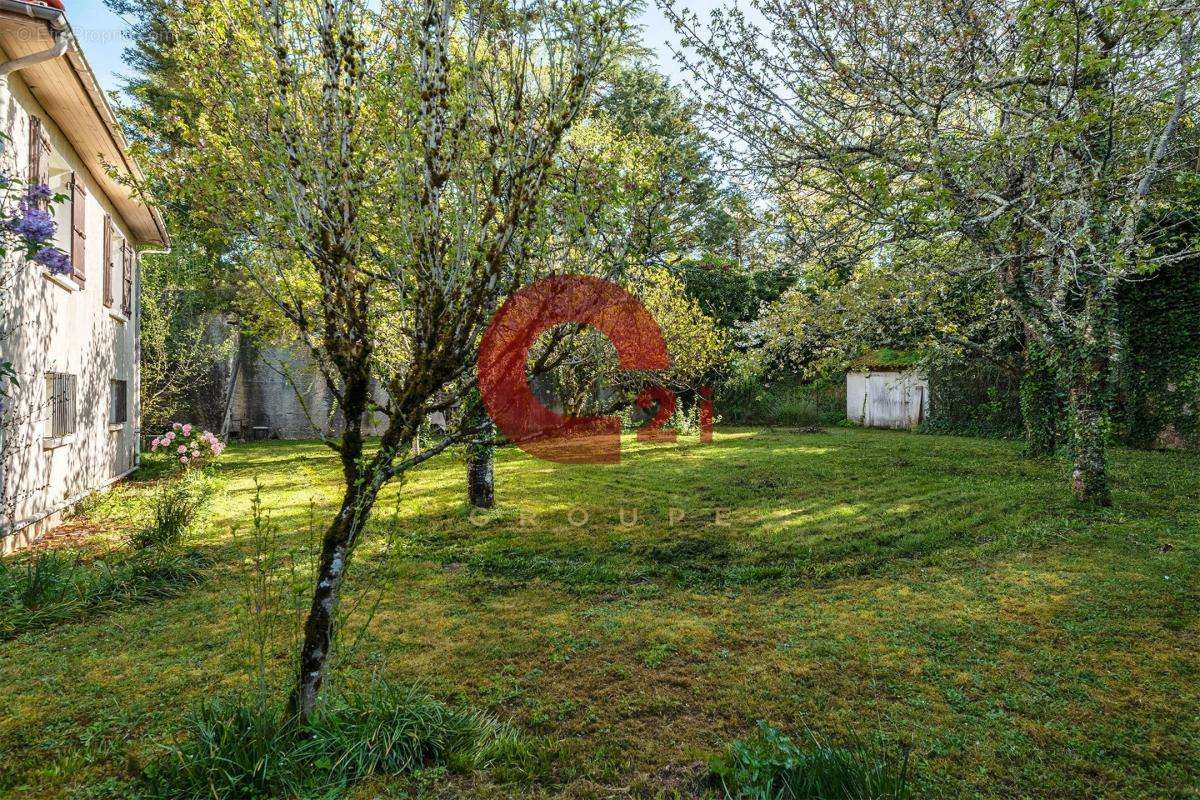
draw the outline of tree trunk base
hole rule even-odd
[[[467,463],[468,497],[471,506],[482,509],[490,509],[494,507],[494,459],[491,447],[485,447],[469,454]]]
[[[1112,503],[1111,491],[1104,476],[1089,475],[1089,470],[1077,465],[1072,474],[1072,486],[1073,494],[1077,501],[1091,505],[1102,507],[1110,507]]]

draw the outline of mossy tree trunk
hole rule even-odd
[[[1100,506],[1110,506],[1112,501],[1107,473],[1106,446],[1107,414],[1095,392],[1095,384],[1085,380],[1070,388],[1072,445],[1073,454],[1072,491],[1078,501]]]
[[[323,540],[315,587],[307,619],[304,626],[297,678],[288,701],[287,717],[305,723],[310,719],[315,709],[327,670],[329,656],[334,643],[336,614],[349,557],[368,517],[375,498],[354,484],[346,490],[339,513],[327,530]]]
[[[304,626],[296,679],[288,698],[286,716],[303,724],[312,718],[327,671],[329,657],[334,644],[336,615],[345,575],[351,556],[382,487],[390,477],[394,455],[402,445],[399,438],[402,431],[409,434],[403,445],[412,439],[413,425],[399,425],[394,418],[381,440],[379,452],[369,459],[364,453],[363,418],[369,403],[371,380],[368,360],[360,359],[356,364],[347,359],[343,370],[344,388],[341,393],[344,428],[338,448],[345,486],[339,512],[324,533],[310,608]]]

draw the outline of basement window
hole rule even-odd
[[[122,425],[128,421],[128,384],[126,380],[110,380],[110,399],[109,426]]]
[[[75,433],[77,421],[77,379],[75,375],[67,373],[46,373],[46,379],[48,410],[46,436],[52,439],[60,439]]]

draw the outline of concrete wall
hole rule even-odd
[[[890,371],[849,372],[846,377],[846,390],[847,416],[849,420],[870,427],[893,428],[913,428],[927,416],[929,409],[929,390],[926,376],[914,370]]]
[[[316,438],[328,425],[331,420],[336,424],[338,417],[331,414],[335,407],[334,400],[310,355],[304,349],[275,346],[253,348],[245,344],[240,351],[237,380],[232,397],[230,434],[236,436],[241,431],[259,427],[268,429],[267,434],[270,438],[291,439]],[[376,435],[381,434],[387,420],[377,413],[366,421],[365,434]],[[377,400],[383,400],[383,393],[376,391]]]
[[[139,278],[135,267],[132,311],[128,318],[121,311],[121,288],[119,280],[113,285],[114,303],[109,309],[103,303],[104,215],[110,213],[117,233],[129,240],[128,229],[52,121],[44,114],[18,74],[0,82],[0,128],[10,139],[2,145],[5,170],[24,177],[28,163],[29,113],[41,115],[57,160],[80,175],[87,188],[85,211],[85,283],[81,286],[68,277],[51,276],[38,265],[17,258],[3,266],[9,285],[1,318],[0,357],[14,363],[21,385],[4,409],[5,431],[0,448],[0,550],[7,550],[55,522],[61,508],[132,470],[137,457],[140,421],[138,352]],[[77,380],[76,432],[57,441],[46,437],[49,411],[45,375],[49,372],[71,373]],[[124,424],[109,426],[110,382],[113,378],[128,381],[128,419]],[[59,246],[70,252],[70,228],[60,224]]]

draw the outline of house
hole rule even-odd
[[[12,362],[19,382],[4,406],[0,451],[0,553],[31,542],[59,522],[64,508],[130,473],[139,462],[139,254],[169,244],[162,217],[130,187],[142,182],[110,107],[71,30],[63,10],[46,4],[0,0],[0,131],[6,136],[2,150],[6,172],[48,185],[68,201],[52,206],[57,224],[56,245],[71,257],[70,275],[54,275],[32,261],[6,264],[0,358]]]
[[[919,359],[911,353],[888,350],[877,350],[865,354],[852,362],[846,376],[846,414],[850,421],[869,427],[892,428],[915,428],[929,415],[930,406],[928,377],[919,367]]]

